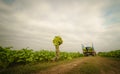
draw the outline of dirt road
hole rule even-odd
[[[120,60],[110,59],[110,58],[96,57],[98,56],[94,57],[90,56],[91,57],[85,57],[77,59],[76,59],[73,61],[68,63],[64,63],[51,68],[43,71],[38,72],[37,74],[120,74]]]

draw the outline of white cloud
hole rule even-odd
[[[81,51],[81,44],[91,45],[92,41],[95,45],[95,47],[97,51],[101,51],[105,50],[103,48],[111,49],[114,44],[111,47],[112,41],[118,43],[120,43],[116,40],[119,40],[120,35],[119,34],[115,35],[115,34],[120,32],[119,27],[120,26],[112,24],[112,27],[106,27],[105,23],[108,23],[105,18],[110,19],[105,16],[104,17],[105,10],[111,3],[112,5],[111,1],[104,0],[106,1],[103,1],[105,2],[96,0],[90,1],[84,0],[86,1],[78,0],[69,0],[71,1],[63,0],[65,1],[59,0],[56,1],[52,0],[53,1],[45,0],[34,0],[36,1],[30,0],[22,0],[20,1],[16,1],[9,5],[4,2],[0,1],[0,11],[6,11],[6,13],[0,13],[0,16],[2,16],[2,19],[0,19],[1,23],[0,24],[0,37],[1,35],[0,41],[1,45],[6,46],[10,44],[11,45],[17,48],[21,48],[29,46],[30,47],[36,49],[44,49],[42,48],[49,49],[54,49],[54,47],[52,43],[52,39],[53,39],[55,35],[59,35],[63,38],[64,42],[61,46],[61,50],[64,51]],[[119,48],[118,44],[115,44],[117,49],[118,48]],[[107,41],[107,40],[111,39],[111,43]],[[119,16],[119,13],[115,14]],[[105,42],[105,45],[101,45],[104,44]],[[114,34],[115,36],[113,37]]]

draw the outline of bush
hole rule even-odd
[[[100,56],[107,57],[111,57],[120,58],[120,50],[113,50],[115,51],[103,52],[99,52],[98,55]]]

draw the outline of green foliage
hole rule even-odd
[[[33,63],[40,62],[47,62],[52,61],[52,60],[55,56],[55,52],[46,50],[34,51],[32,49],[24,48],[20,50],[14,50],[10,48],[12,47],[3,47],[5,48],[1,47],[0,48],[0,57],[1,55],[0,60],[0,69],[6,68],[14,65],[23,64]],[[60,60],[71,60],[71,59],[83,56],[82,54],[73,52],[68,52],[70,53],[66,52],[61,52],[60,55]]]
[[[17,52],[16,53],[16,57],[15,55],[16,61],[14,62],[21,63],[28,63],[34,61],[33,57],[34,59],[34,54],[32,49],[28,50],[26,47],[26,49],[24,48],[20,50],[16,50]]]
[[[115,51],[103,52],[99,52],[98,55],[100,56],[107,57],[111,57],[120,58],[120,50],[115,50]]]
[[[0,47],[0,57],[1,55],[0,60],[0,69],[1,67],[5,68],[11,63],[14,61],[14,56],[12,55],[16,52],[13,50],[9,50],[12,48],[10,47],[4,47],[6,48]]]
[[[93,48],[92,47],[87,51],[89,52],[93,52]]]
[[[38,51],[34,52],[34,60],[37,62],[47,61],[51,61],[52,59],[55,55],[56,54],[52,51],[42,50],[40,51]]]
[[[59,36],[55,36],[53,40],[53,44],[56,46],[58,46],[62,44],[63,42],[62,38]]]
[[[88,52],[93,52],[93,48],[91,47],[89,47]],[[85,52],[87,52],[87,49],[85,48],[82,50]]]
[[[66,60],[64,59],[70,60],[74,58],[81,57],[84,55],[82,53],[81,55],[78,51],[77,53],[75,52],[61,52],[60,55],[60,60]]]

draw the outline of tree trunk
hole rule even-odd
[[[55,46],[56,50],[56,60],[55,58],[56,62],[59,58],[60,51],[59,50],[59,46]]]

